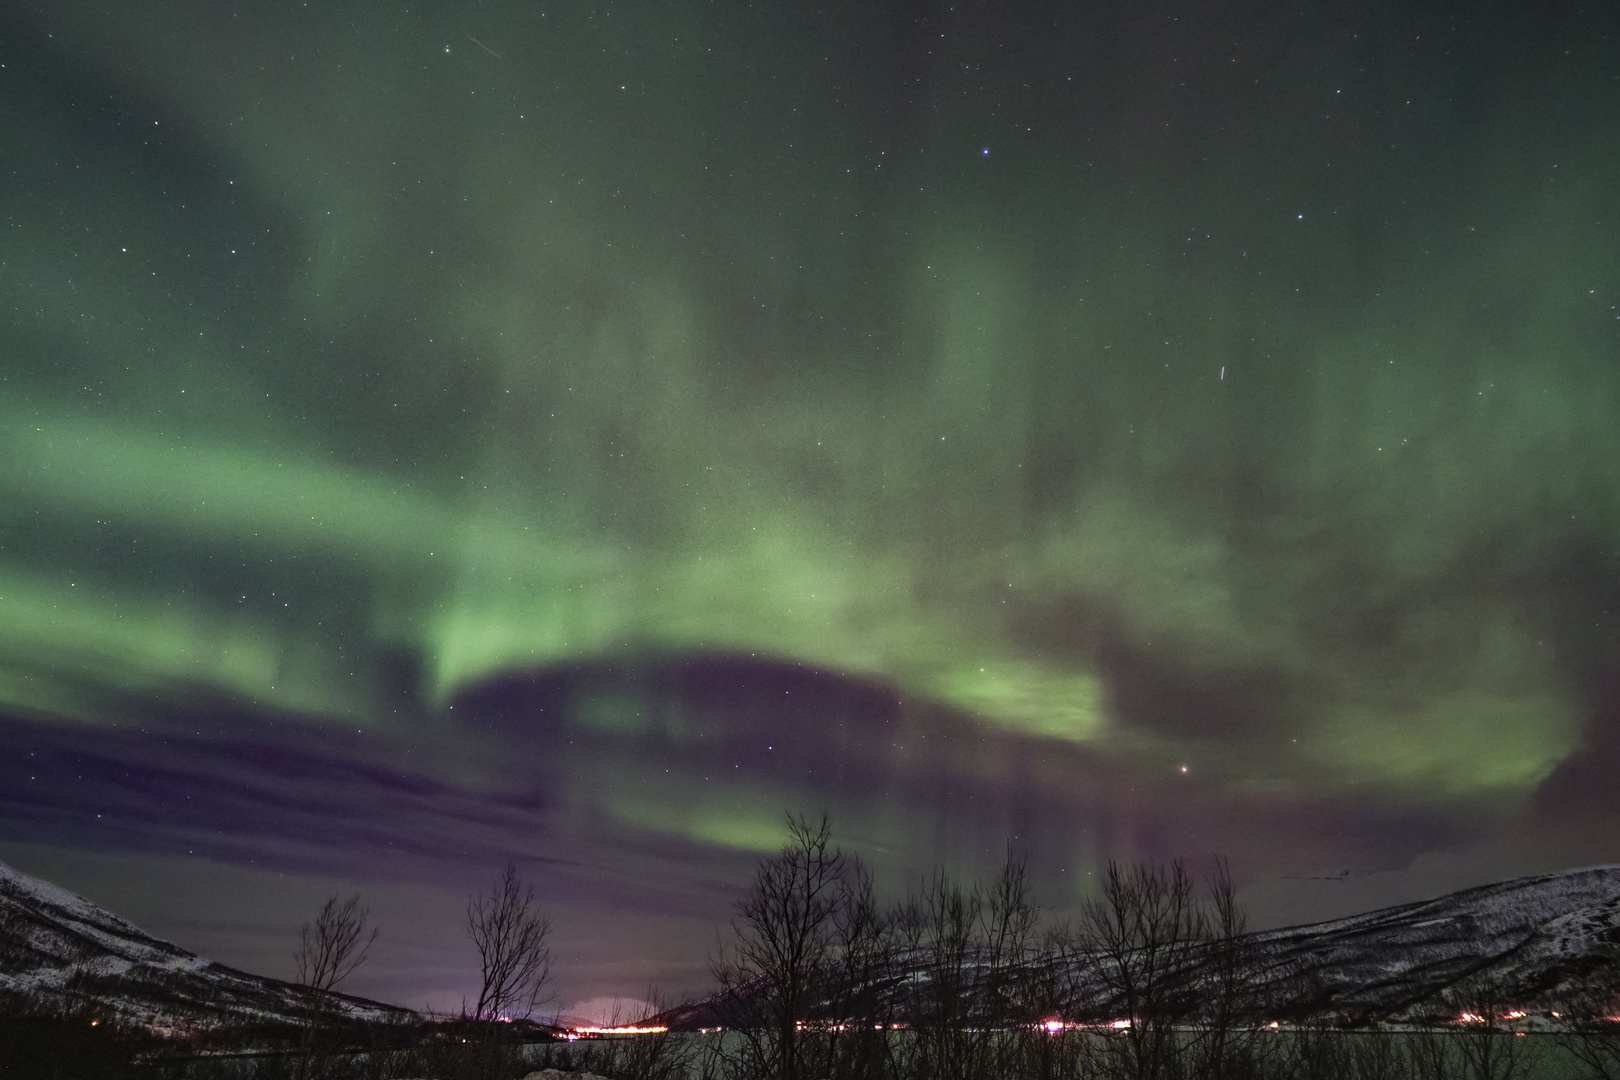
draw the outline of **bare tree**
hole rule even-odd
[[[1176,1025],[1191,1013],[1197,1001],[1186,976],[1198,957],[1209,932],[1207,916],[1198,900],[1196,887],[1179,859],[1167,867],[1157,864],[1108,864],[1101,897],[1087,904],[1081,916],[1095,973],[1106,994],[1114,1028],[1108,1046],[1114,1074],[1137,1080],[1167,1080],[1179,1073],[1181,1053]]]
[[[1483,973],[1477,973],[1456,984],[1444,994],[1443,1000],[1453,1013],[1450,1034],[1465,1080],[1517,1080],[1537,1073],[1536,1043],[1514,1031],[1511,1022],[1525,1014],[1513,1005],[1512,997],[1501,984]]]
[[[300,946],[295,955],[298,982],[318,995],[327,995],[365,960],[379,932],[375,929],[367,930],[370,913],[368,908],[361,906],[357,894],[340,903],[336,895],[328,898],[313,922],[304,924],[301,931]]]
[[[1585,1068],[1592,1080],[1620,1080],[1620,1020],[1613,1019],[1620,1014],[1620,942],[1607,947],[1608,954],[1597,970],[1586,974],[1572,987],[1555,996],[1554,1018],[1558,1044]]]
[[[1247,917],[1239,904],[1228,861],[1221,858],[1206,883],[1207,908],[1203,925],[1207,940],[1201,951],[1201,969],[1198,974],[1201,1003],[1191,1026],[1190,1054],[1192,1075],[1213,1080],[1259,1072],[1261,1061],[1276,1044],[1262,1036],[1255,986],[1259,958],[1247,934]]]
[[[788,815],[789,840],[777,855],[759,862],[753,886],[736,907],[733,947],[720,950],[711,968],[720,988],[716,1006],[727,1028],[738,1032],[743,1058],[732,1066],[747,1075],[794,1080],[813,1074],[825,1055],[805,1052],[826,1047],[818,1032],[802,1030],[816,1006],[825,1004],[825,980],[836,959],[840,925],[851,907],[851,861],[832,845],[830,819],[824,812],[819,821]]]
[[[469,898],[466,915],[467,933],[479,953],[481,968],[481,990],[472,1018],[482,1021],[527,1018],[543,1000],[542,992],[549,977],[551,964],[549,944],[550,923],[540,910],[535,888],[519,876],[515,864],[510,863],[489,892]]]
[[[893,952],[888,920],[876,904],[871,873],[857,858],[850,858],[841,902],[835,916],[834,939],[835,958],[825,982],[824,1015],[828,1018],[824,1076],[838,1080],[866,1080],[882,1076],[889,1054],[889,1032],[893,1019],[891,1003],[883,993],[893,974]]]
[[[663,1030],[651,1032],[626,1039],[604,1040],[597,1045],[597,1058],[586,1069],[582,1062],[578,1069],[621,1080],[688,1080],[701,1047],[682,1035]],[[641,1010],[624,1013],[615,1005],[608,1025],[614,1027],[624,1024],[643,1025],[665,1009],[668,1003],[654,990],[649,989]]]
[[[1055,1006],[1049,984],[1050,964],[1034,956],[1040,913],[1030,894],[1024,858],[1010,847],[995,879],[965,889],[941,869],[899,911],[894,920],[901,955],[921,960],[925,976],[922,992],[911,997],[911,1036],[904,1044],[900,1073],[935,1080],[974,1080],[978,1077],[1015,1075],[1029,1056],[1030,1038],[1047,1006]],[[1038,1057],[1050,1061],[1049,1046]]]
[[[980,948],[982,956],[982,1019],[992,1028],[1025,1025],[1039,1018],[1032,1014],[1030,955],[1040,920],[1040,910],[1033,900],[1028,882],[1025,856],[1009,845],[1001,868],[989,885],[981,888],[980,921]]]
[[[979,940],[979,986],[975,995],[980,1009],[977,1024],[987,1045],[981,1056],[994,1076],[1012,1075],[1031,1063],[1028,1052],[1032,1046],[1041,1047],[1042,1073],[1054,1062],[1045,1045],[1053,1041],[1041,1025],[1054,1003],[1044,984],[1046,957],[1039,954],[1037,935],[1041,922],[1041,910],[1035,903],[1028,881],[1026,857],[1009,844],[997,876],[978,890],[981,894]]]
[[[897,916],[902,954],[922,963],[926,975],[922,993],[911,1000],[913,1037],[908,1042],[909,1059],[903,1068],[904,1075],[952,1080],[968,1080],[979,1066],[980,1030],[973,1022],[977,977],[976,939],[982,904],[978,889],[967,889],[939,867],[917,895],[910,897]]]
[[[361,905],[358,893],[343,901],[335,894],[326,900],[313,922],[304,924],[295,956],[297,980],[305,989],[308,1001],[308,1016],[298,1059],[299,1077],[308,1076],[320,1029],[333,1011],[332,996],[335,990],[366,958],[378,935],[376,928],[368,929],[369,909]]]

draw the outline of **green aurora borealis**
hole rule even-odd
[[[1616,858],[1620,801],[1601,779],[1620,755],[1615,604],[1620,601],[1620,88],[1615,13],[1569,6],[1367,4],[1310,14],[1261,5],[533,5],[510,1],[449,6],[7,4],[0,36],[0,750],[0,853],[135,918],[145,909],[99,878],[94,855],[217,876],[294,874],[376,893],[481,882],[508,855],[553,868],[559,929],[586,942],[563,970],[565,995],[689,978],[749,859],[778,842],[782,810],[831,808],[844,838],[896,886],[935,860],[974,868],[1016,834],[1042,862],[1051,905],[1099,858],[1228,854],[1257,883],[1342,865],[1396,875],[1438,854],[1499,874]],[[459,989],[453,940],[431,961],[384,958],[366,992],[415,1004]],[[614,920],[653,910],[683,952],[648,962],[601,944]],[[220,958],[273,971],[302,913],[243,912],[265,941]],[[1307,896],[1261,917],[1335,909]],[[430,937],[402,915],[384,940]]]

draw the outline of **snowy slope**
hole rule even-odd
[[[1499,1004],[1555,1006],[1558,994],[1595,986],[1601,980],[1620,985],[1620,867],[1599,867],[1515,880],[1337,920],[1246,935],[1239,946],[1246,990],[1239,1008],[1262,1020],[1309,1016],[1387,1022],[1457,1015],[1457,1005],[1444,996],[1471,980],[1490,989]],[[1073,987],[1072,1007],[1081,1015],[1106,1018],[1119,1012],[1083,949],[1071,955],[1058,981]],[[882,991],[897,1019],[905,1019],[930,992],[927,957],[915,955],[899,958]],[[722,1023],[713,998],[669,1011],[658,1021],[683,1030]],[[1209,970],[1190,954],[1176,981],[1182,987],[1209,987]]]
[[[1394,1018],[1436,1009],[1441,992],[1474,975],[1521,1002],[1536,1001],[1581,984],[1606,967],[1612,972],[1620,961],[1620,867],[1598,867],[1514,880],[1339,920],[1250,935],[1265,984],[1281,999],[1324,1010]]]
[[[153,1027],[176,1029],[293,1021],[298,1016],[299,987],[277,980],[248,974],[212,962],[148,934],[81,897],[0,863],[0,991],[11,991],[48,1006],[87,1004],[121,1019]],[[408,1010],[339,995],[341,1012],[357,1021],[410,1017]]]

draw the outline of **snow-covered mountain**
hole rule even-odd
[[[1497,989],[1506,1000],[1546,1002],[1562,992],[1604,981],[1620,984],[1620,867],[1599,867],[1524,878],[1338,920],[1247,935],[1242,949],[1253,999],[1280,1014],[1338,1015],[1366,1020],[1399,1020],[1443,1011],[1443,994],[1472,978]],[[197,1029],[297,1022],[300,989],[292,984],[231,969],[152,936],[81,897],[0,864],[0,989],[48,1005],[83,1003],[155,1029]],[[341,1014],[357,1022],[414,1019],[409,1010],[338,994]],[[926,984],[926,964],[917,961],[891,973],[890,998],[899,1012]],[[660,1021],[675,1027],[709,1026],[717,1022],[712,1002],[701,1002],[666,1013]],[[1082,987],[1088,984],[1083,957],[1073,978]],[[1187,977],[1198,981],[1196,964]]]
[[[1528,877],[1336,920],[1245,935],[1233,952],[1242,973],[1239,1008],[1257,1020],[1310,1018],[1382,1023],[1457,1016],[1458,1004],[1446,996],[1463,989],[1492,996],[1498,1005],[1535,1005],[1556,1009],[1561,997],[1600,987],[1620,988],[1620,867],[1610,866]],[[1032,970],[1052,974],[1055,963],[1076,1014],[1104,1018],[1119,1014],[1092,957],[1079,947],[1061,958],[1031,956]],[[910,1020],[918,1007],[926,1011],[931,985],[926,955],[901,956],[880,983],[878,996],[894,1020]],[[718,999],[707,999],[669,1011],[657,1020],[680,1030],[722,1024],[728,1011]],[[1171,982],[1196,996],[1208,992],[1213,964],[1207,955],[1191,948],[1182,953]],[[970,959],[964,985],[972,997],[976,970]]]
[[[1522,878],[1333,921],[1254,934],[1247,939],[1260,967],[1260,980],[1276,997],[1317,1011],[1396,1019],[1434,1010],[1444,992],[1469,980],[1495,988],[1505,999],[1537,1003],[1589,983],[1596,977],[1620,975],[1620,867],[1608,866]]]
[[[46,1006],[90,1006],[100,1013],[155,1029],[190,1030],[296,1022],[299,1012],[299,986],[242,972],[208,960],[152,936],[81,897],[0,863],[0,992],[9,991]],[[342,1016],[357,1021],[401,1020],[415,1017],[409,1010],[337,994],[336,1005]]]

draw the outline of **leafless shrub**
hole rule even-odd
[[[1118,1024],[1107,1045],[1110,1072],[1134,1080],[1173,1080],[1181,1067],[1178,1025],[1192,1014],[1198,1001],[1187,978],[1208,935],[1208,920],[1199,902],[1196,885],[1179,860],[1167,866],[1148,863],[1126,865],[1111,861],[1106,868],[1101,897],[1086,904],[1082,913],[1083,936],[1108,1003],[1108,1019]]]
[[[579,1071],[589,1071],[618,1080],[685,1080],[692,1072],[693,1061],[699,1049],[698,1045],[683,1036],[664,1031],[637,1035],[629,1038],[605,1040],[590,1048],[596,1052],[578,1062]],[[616,1006],[610,1020],[610,1026],[642,1025],[667,1007],[656,991],[649,991],[645,999],[647,1003],[639,1013],[624,1014]]]
[[[926,975],[920,995],[913,995],[907,1003],[913,1033],[900,1064],[902,1076],[956,1080],[971,1066],[972,1050],[969,1029],[973,974],[971,967],[972,940],[979,913],[979,897],[940,869],[900,910],[895,923],[900,929],[903,954],[923,963]]]
[[[835,966],[841,920],[848,920],[852,902],[850,875],[856,865],[832,845],[830,818],[824,813],[818,821],[788,815],[789,840],[776,856],[759,861],[751,890],[737,905],[733,921],[734,943],[719,948],[711,968],[719,987],[716,1005],[725,1025],[740,1041],[729,1066],[736,1074],[796,1080],[824,1075],[826,1039],[815,1028],[816,1006],[824,1004],[826,975]]]
[[[320,1037],[333,1018],[333,992],[366,958],[378,935],[376,928],[368,929],[369,909],[361,905],[358,893],[343,901],[335,894],[326,900],[316,918],[302,927],[299,947],[295,953],[297,981],[305,990],[308,1011],[296,1063],[296,1075],[303,1080],[316,1070]]]
[[[1481,974],[1460,981],[1442,996],[1449,1012],[1448,1039],[1464,1080],[1516,1080],[1533,1075],[1536,1069],[1536,1043],[1513,1029],[1511,1021],[1524,1015],[1497,981]]]
[[[378,935],[374,927],[367,933],[370,910],[360,905],[357,894],[340,903],[336,895],[328,898],[313,922],[304,924],[301,931],[300,945],[295,955],[298,982],[316,995],[327,996],[365,960]]]
[[[466,930],[479,955],[481,971],[480,995],[470,1018],[485,1022],[529,1017],[543,1000],[542,993],[550,975],[551,957],[549,946],[550,922],[541,912],[535,888],[520,877],[514,864],[509,863],[489,892],[470,897],[466,913]]]
[[[893,1022],[892,1002],[885,994],[894,977],[894,952],[889,931],[889,918],[880,911],[874,898],[872,875],[857,859],[848,860],[842,898],[834,914],[834,961],[824,974],[824,1002],[820,1010],[826,1039],[824,1076],[841,1080],[876,1080],[883,1076],[890,1054],[889,1032]]]
[[[1261,1028],[1260,1003],[1255,994],[1260,959],[1247,936],[1247,916],[1239,905],[1228,862],[1222,858],[1206,882],[1202,928],[1205,941],[1197,951],[1198,966],[1195,976],[1198,1000],[1185,1045],[1188,1074],[1206,1080],[1232,1080],[1262,1076],[1273,1070],[1267,1059],[1275,1055],[1277,1041]]]
[[[964,888],[941,870],[901,907],[894,919],[898,954],[922,961],[925,976],[920,992],[907,1000],[912,1033],[895,1055],[896,1076],[969,1080],[982,1076],[1059,1076],[1074,1068],[1074,1051],[1085,1044],[1079,1036],[1046,1032],[1043,1021],[1064,1013],[1059,974],[1062,951],[1054,937],[1039,941],[1040,912],[1030,895],[1024,859],[1010,848],[998,873],[991,881]]]
[[[1559,1046],[1583,1066],[1593,1080],[1620,1080],[1620,1018],[1620,969],[1620,957],[1611,956],[1603,967],[1586,975],[1577,988],[1560,995],[1554,1013]],[[1619,954],[1620,947],[1611,946]]]
[[[551,969],[550,922],[542,912],[535,887],[520,876],[514,863],[509,863],[488,891],[469,896],[465,919],[465,929],[478,954],[480,963],[480,994],[471,1010],[463,1002],[460,1030],[448,1039],[448,1059],[440,1068],[447,1080],[500,1080],[519,1073],[522,1063],[521,1046],[510,1025],[501,1021],[528,1019],[545,1000],[544,993]]]

